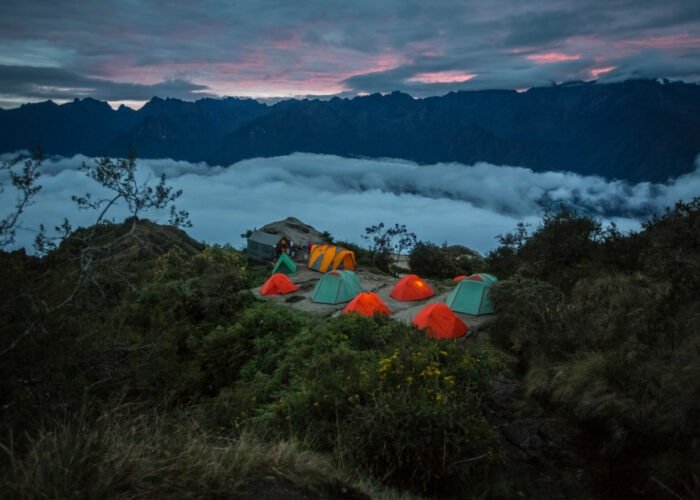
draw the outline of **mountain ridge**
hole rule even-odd
[[[88,98],[59,105],[49,101],[3,110],[0,114],[0,153],[33,148],[40,143],[45,153],[65,155],[122,156],[133,149],[139,157],[199,161],[215,165],[228,165],[247,158],[277,156],[300,152],[369,157],[393,157],[422,163],[455,162],[470,164],[479,161],[528,167],[536,171],[558,170],[625,180],[661,182],[694,170],[694,159],[700,151],[700,85],[652,80],[630,80],[614,84],[574,83],[534,88],[521,93],[511,90],[454,91],[443,96],[417,99],[400,92],[346,98],[285,100],[270,105],[246,98],[203,99],[192,102],[155,97],[137,111],[123,106],[114,111],[107,103]]]

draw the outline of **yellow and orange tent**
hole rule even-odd
[[[298,287],[290,280],[288,276],[282,273],[273,274],[260,288],[260,292],[263,296],[278,295],[282,295],[294,292],[298,290]]]
[[[339,246],[326,244],[320,244],[312,246],[308,262],[308,268],[324,273],[329,271],[340,270],[356,270],[356,262],[354,252]]]
[[[459,338],[467,333],[469,329],[466,323],[461,320],[446,304],[442,303],[429,304],[416,315],[412,322],[417,327],[426,330],[427,334],[432,337],[439,340]]]
[[[356,295],[354,299],[349,302],[342,311],[343,314],[347,314],[353,312],[364,316],[371,317],[376,314],[383,314],[390,315],[391,311],[376,293],[372,292],[363,292]]]
[[[415,274],[405,275],[401,280],[399,280],[390,293],[390,296],[395,299],[401,301],[414,301],[427,299],[435,294],[431,287],[423,280]]]

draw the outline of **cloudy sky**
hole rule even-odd
[[[338,238],[363,244],[361,237],[365,227],[382,221],[388,224],[403,223],[422,240],[465,245],[485,253],[497,245],[496,236],[514,229],[520,220],[537,226],[545,208],[563,204],[604,221],[614,221],[622,229],[637,229],[642,220],[681,199],[689,200],[700,191],[700,157],[696,163],[697,170],[664,184],[641,183],[635,185],[563,172],[534,172],[526,168],[490,165],[486,163],[421,165],[397,160],[350,159],[333,156],[297,153],[289,156],[245,160],[225,168],[168,159],[139,161],[139,176],[153,180],[164,173],[175,187],[184,190],[177,208],[189,210],[193,226],[188,232],[198,240],[242,246],[241,232],[293,215],[320,230],[328,230]],[[78,210],[70,197],[90,192],[98,198],[102,193],[97,184],[77,169],[83,162],[92,163],[93,159],[76,156],[71,158],[50,158],[44,161],[39,182],[43,188],[35,202],[23,216],[17,245],[30,247],[40,223],[50,228],[61,223],[63,216],[69,217],[75,227],[94,224],[96,214]],[[16,195],[9,187],[7,172],[0,171],[0,182],[8,187],[0,196],[0,212],[8,212]],[[160,222],[167,222],[167,213],[150,213],[145,215]],[[110,215],[120,222],[127,214],[118,206]],[[0,161],[13,155],[0,155]]]
[[[136,106],[154,95],[191,99],[209,96],[283,97],[309,95],[344,95],[401,90],[416,96],[436,95],[459,89],[507,88],[518,89],[576,79],[610,81],[642,76],[700,81],[700,1],[696,0],[385,0],[201,0],[142,1],[138,0],[4,0],[0,4],[0,107],[13,107],[22,102],[92,96],[116,104],[122,102]]]

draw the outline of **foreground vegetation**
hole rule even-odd
[[[66,242],[40,259],[21,252],[0,253],[0,314],[4,319],[0,336],[0,490],[18,498],[53,497],[95,498],[256,496],[270,490],[330,498],[395,497],[401,494],[446,497],[631,497],[697,498],[700,494],[700,336],[700,199],[647,222],[641,232],[628,236],[567,211],[549,214],[531,234],[524,226],[501,238],[501,246],[484,261],[426,243],[415,248],[411,264],[445,260],[453,269],[490,271],[502,280],[492,292],[501,312],[483,335],[456,342],[435,342],[406,324],[383,317],[368,319],[352,315],[326,320],[258,302],[247,291],[253,279],[246,259],[232,248],[199,245],[178,230],[141,220],[99,225],[105,235],[130,235],[117,245],[107,245],[89,282],[73,287],[80,276],[81,244]],[[514,448],[514,421],[559,431],[547,442],[560,450]],[[536,477],[555,470],[558,485],[546,491]],[[511,387],[504,405],[498,402],[502,386]]]

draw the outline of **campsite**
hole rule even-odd
[[[454,288],[456,284],[449,279],[431,283],[431,279],[425,281],[438,292],[425,300],[413,301],[399,301],[391,296],[391,292],[400,278],[374,273],[357,269],[356,273],[361,284],[361,290],[367,292],[375,292],[390,309],[392,318],[409,322],[427,304],[445,302]],[[289,294],[264,296],[260,292],[260,287],[251,288],[251,292],[257,297],[277,304],[297,310],[312,313],[323,317],[338,316],[348,302],[344,301],[334,304],[319,303],[312,300],[314,289],[322,275],[316,271],[311,270],[300,264],[297,268],[297,272],[289,276],[290,280],[300,289]],[[474,315],[466,314],[456,311],[457,315],[468,324],[473,333],[478,332],[480,326],[492,320],[494,315]]]
[[[323,317],[332,317],[345,313],[346,306],[361,292],[370,292],[376,296],[392,318],[409,323],[429,304],[445,303],[468,327],[471,334],[477,333],[481,326],[493,319],[495,311],[488,295],[488,290],[497,280],[494,276],[484,273],[435,281],[423,279],[409,272],[391,274],[359,269],[354,252],[341,246],[323,242],[321,233],[296,218],[288,218],[266,225],[263,229],[254,231],[248,236],[246,252],[249,257],[264,262],[270,261],[270,255],[274,254],[268,279],[259,287],[249,290],[258,298],[300,311],[314,314]],[[295,260],[290,255],[289,244],[295,237],[304,250],[295,255]],[[276,283],[283,279],[290,282],[279,292]],[[309,239],[310,234],[320,242],[315,244]],[[261,242],[267,242],[267,248],[261,251]],[[274,233],[266,233],[264,228],[273,229]]]
[[[69,240],[42,258],[19,252],[0,253],[5,288],[0,306],[7,321],[2,340],[11,347],[2,365],[3,428],[17,437],[8,454],[1,486],[21,499],[53,492],[66,497],[78,485],[92,496],[101,490],[118,499],[121,491],[153,497],[234,491],[237,498],[272,495],[329,498],[459,498],[463,495],[498,498],[621,497],[632,488],[658,493],[663,490],[645,471],[679,491],[689,485],[697,455],[692,439],[698,400],[694,348],[699,275],[696,233],[699,205],[682,205],[631,237],[603,231],[595,221],[565,211],[545,217],[533,233],[513,232],[485,258],[463,248],[418,242],[405,258],[381,258],[365,247],[325,240],[326,236],[292,217],[262,227],[273,236],[254,239],[269,248],[254,259],[241,250],[196,242],[181,230],[138,219],[95,227],[94,238],[111,242],[88,282],[71,295],[83,248]],[[44,330],[32,330],[26,297],[38,297],[56,307],[38,319]],[[66,469],[66,460],[82,464]],[[388,262],[390,272],[375,267]],[[650,439],[665,446],[648,446]]]

